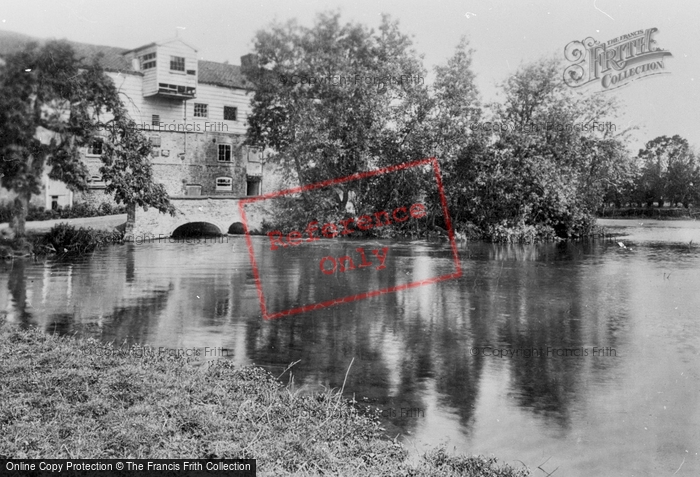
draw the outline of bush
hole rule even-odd
[[[98,213],[97,209],[91,205],[87,203],[79,203],[70,208],[62,208],[59,210],[60,218],[68,218],[89,217],[93,217],[99,214]]]
[[[99,215],[110,215],[114,214],[113,209],[110,203],[106,202],[104,202],[99,205],[98,210]]]
[[[515,225],[508,225],[505,221],[495,225],[488,226],[485,236],[490,242],[509,243],[533,243],[543,241],[559,240],[555,231],[552,227],[540,224],[532,225],[519,224]]]
[[[96,207],[86,202],[76,204],[72,207],[60,207],[54,210],[50,209],[48,210],[41,206],[30,204],[26,220],[29,221],[37,221],[76,218],[81,218],[102,216],[120,214],[126,213],[126,207],[123,205],[114,206],[109,203],[105,202]],[[13,203],[9,202],[0,204],[0,223],[10,223],[14,213]]]
[[[328,204],[314,197],[313,207],[309,207],[304,201],[303,197],[294,197],[288,196],[277,198],[272,205],[272,216],[271,220],[264,219],[262,223],[261,230],[263,234],[273,230],[278,230],[284,234],[296,230],[303,233],[308,224],[315,220],[319,222],[319,229],[315,235],[321,236],[320,228],[324,223],[336,223],[345,218],[345,215],[337,211],[334,204]],[[355,237],[359,234],[353,234]]]
[[[65,223],[61,223],[53,227],[39,242],[40,251],[51,253],[55,253],[61,256],[71,256],[80,255],[94,251],[97,247],[112,243],[123,243],[124,237],[123,232],[116,231],[106,232],[82,227],[78,229]]]
[[[306,203],[302,197],[281,197],[276,199],[270,207],[270,220],[264,218],[260,231],[263,235],[273,230],[277,230],[284,234],[294,231],[298,231],[305,235],[306,226],[314,221],[318,222],[317,229],[314,233],[317,237],[322,237],[322,228],[324,224],[338,224],[347,219],[353,218],[357,220],[363,215],[369,215],[375,224],[378,219],[373,215],[381,210],[391,214],[396,205],[378,205],[381,201],[377,200],[377,205],[369,203],[364,208],[352,213],[338,210],[338,204],[332,200],[324,200],[324,197],[314,197]],[[412,218],[404,223],[389,219],[390,225],[378,227],[374,226],[366,230],[359,229],[356,222],[351,225],[352,233],[348,235],[342,235],[343,226],[338,226],[339,237],[357,239],[378,238],[411,237],[427,233],[427,217],[416,219]],[[410,202],[399,205],[410,207]]]
[[[0,259],[5,259],[9,258],[27,256],[31,255],[34,249],[34,245],[26,238],[22,237],[18,238],[12,237],[7,237],[3,235],[0,235]]]
[[[26,221],[48,220],[52,220],[61,218],[61,214],[60,210],[47,210],[40,206],[30,205]]]
[[[13,216],[12,206],[11,203],[2,203],[4,204],[0,204],[0,223],[9,223],[11,220]]]

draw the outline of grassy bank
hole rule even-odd
[[[376,417],[369,417],[333,392],[303,396],[282,385],[262,369],[254,367],[235,368],[226,361],[217,361],[215,365],[195,366],[188,358],[144,353],[142,348],[109,348],[97,341],[53,336],[34,330],[24,331],[0,323],[0,436],[0,458],[256,458],[260,475],[435,476],[483,476],[506,477],[531,475],[525,468],[515,469],[487,458],[450,456],[442,449],[434,449],[414,464],[408,463],[408,452],[402,444],[385,437]]]

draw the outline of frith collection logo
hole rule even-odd
[[[656,28],[644,29],[612,39],[606,42],[600,42],[590,37],[580,41],[572,41],[565,48],[564,52],[566,60],[572,63],[564,70],[564,82],[573,89],[599,82],[602,91],[610,91],[628,85],[633,81],[655,75],[670,73],[665,70],[664,58],[673,54],[655,46],[653,35],[659,30]]]

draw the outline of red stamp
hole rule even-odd
[[[436,158],[430,158],[351,175],[343,178],[334,179],[245,199],[238,202],[263,318],[267,320],[318,309],[380,295],[418,287],[460,277],[462,272],[437,160]],[[407,169],[426,165],[432,165],[450,242],[455,271],[389,286],[383,286],[353,294],[342,293],[338,296],[278,311],[270,311],[266,302],[264,289],[255,255],[254,245],[248,229],[244,205],[297,193],[324,188],[343,183],[396,172]],[[377,211],[370,215],[346,218],[335,223],[321,224],[315,220],[311,222],[302,230],[294,230],[286,234],[279,231],[268,232],[265,253],[279,253],[285,250],[291,251],[301,245],[340,237],[351,236],[354,232],[389,226],[395,224],[426,217],[425,205],[418,203],[398,207],[390,211]],[[325,276],[345,276],[347,272],[361,269],[381,271],[387,269],[388,246],[373,248],[356,247],[349,255],[346,250],[342,251],[343,255],[325,255],[313,269]],[[336,241],[328,240],[329,245]]]

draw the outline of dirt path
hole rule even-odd
[[[89,227],[100,230],[110,230],[117,226],[126,222],[126,214],[85,218],[61,219],[41,221],[32,221],[26,223],[26,230],[33,232],[46,232],[55,225],[61,223],[67,223],[76,227]],[[1,223],[0,230],[9,227],[9,223]]]

